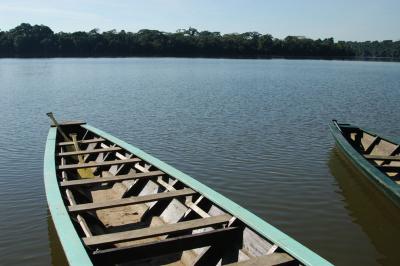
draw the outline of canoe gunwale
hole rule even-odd
[[[349,142],[337,128],[332,122],[329,126],[332,134],[336,142],[341,149],[357,168],[361,170],[367,176],[369,180],[373,181],[374,185],[379,189],[385,193],[396,205],[400,207],[400,186],[398,185],[386,175],[382,172],[370,162],[352,146]],[[377,136],[384,140],[392,143],[397,145],[397,143],[387,138],[378,135],[362,128],[356,126],[352,126],[373,136]]]
[[[219,207],[223,209],[230,214],[236,217],[242,221],[249,227],[259,234],[280,247],[293,257],[305,265],[333,265],[306,247],[249,211],[217,192],[193,178],[156,158],[133,146],[101,130],[87,124],[80,126],[115,144],[135,155],[137,157],[151,164],[160,170],[183,183],[189,187],[203,195]]]
[[[93,264],[81,240],[76,231],[66,207],[62,198],[56,172],[55,158],[57,129],[55,127],[51,127],[49,131],[46,143],[44,159],[44,179],[46,195],[49,208],[56,230],[59,239],[62,244],[63,249],[69,264],[72,265],[93,265]]]

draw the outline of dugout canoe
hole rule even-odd
[[[330,263],[290,237],[242,207],[191,177],[135,147],[109,134],[83,122],[66,122],[50,127],[47,139],[44,162],[44,179],[48,204],[57,233],[68,261],[70,265],[112,265],[116,264],[131,265],[266,265],[331,265]],[[67,135],[72,138],[66,141]]]
[[[400,147],[398,143],[361,128],[355,125],[343,123],[339,123],[334,119],[330,125],[330,130],[338,146],[360,171],[381,191],[400,208]]]

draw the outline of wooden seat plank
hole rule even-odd
[[[235,227],[228,227],[224,228],[218,229],[199,233],[167,238],[150,242],[131,245],[132,246],[112,248],[101,250],[97,250],[93,252],[94,257],[101,260],[105,260],[112,259],[113,263],[121,263],[135,259],[140,259],[158,256],[208,246],[220,243],[235,243],[241,236],[242,229]]]
[[[388,172],[399,172],[400,168],[400,165],[397,166],[393,165],[374,165],[381,170]]]
[[[92,162],[80,164],[72,164],[62,165],[58,166],[58,169],[61,170],[67,170],[76,169],[89,168],[102,166],[119,165],[124,164],[133,163],[141,161],[141,159],[137,158],[131,158],[133,159],[118,160],[108,161],[96,162]]]
[[[178,233],[196,229],[219,225],[223,224],[228,223],[232,216],[228,214],[224,214],[222,215],[209,217],[207,218],[196,219],[177,223],[173,224],[169,224],[128,231],[123,232],[113,233],[82,238],[83,242],[88,246],[113,243],[127,241],[135,240],[159,236],[174,233]]]
[[[83,144],[94,143],[99,142],[103,142],[106,140],[102,138],[92,138],[94,139],[82,140],[78,141],[78,143]],[[59,146],[73,145],[75,144],[71,141],[67,141],[69,142],[59,142],[58,145]]]
[[[365,155],[363,156],[367,159],[376,160],[385,160],[396,161],[400,161],[400,156],[393,156],[377,155]]]
[[[165,174],[161,171],[150,171],[152,172],[140,173],[131,173],[124,175],[120,175],[109,177],[96,178],[75,180],[65,181],[60,182],[60,186],[63,187],[79,186],[84,185],[90,185],[100,183],[115,182],[119,182],[127,180],[146,178],[163,175]]]
[[[127,198],[116,200],[100,202],[81,204],[71,206],[67,207],[70,212],[78,212],[103,209],[129,205],[144,203],[149,202],[169,199],[178,197],[194,195],[198,192],[188,188],[179,190],[173,191],[147,195]]]
[[[87,123],[84,121],[64,121],[57,124],[60,126],[79,126]],[[51,126],[52,127],[56,127],[56,126],[52,121]]]
[[[61,157],[64,156],[70,156],[79,155],[90,154],[103,153],[108,152],[119,151],[123,149],[119,147],[110,147],[112,148],[107,148],[88,150],[84,150],[69,152],[65,152],[59,153],[56,155]]]
[[[251,258],[251,259],[239,262],[230,264],[227,264],[227,266],[252,266],[261,265],[266,266],[275,265],[279,265],[287,263],[294,261],[294,258],[285,253],[272,253],[272,254]]]

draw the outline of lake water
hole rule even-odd
[[[81,119],[134,145],[187,173],[249,209],[330,261],[339,265],[394,265],[400,263],[400,211],[378,192],[336,149],[327,126],[332,117],[344,122],[352,122],[387,136],[399,139],[400,127],[400,63],[303,60],[251,60],[142,58],[114,59],[0,59],[0,106],[1,110],[0,145],[0,249],[1,265],[59,265],[65,262],[48,211],[42,175],[44,146],[49,124],[46,112],[53,111],[59,120]]]

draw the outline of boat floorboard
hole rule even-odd
[[[252,258],[251,259],[239,262],[230,264],[227,264],[227,266],[252,266],[261,265],[265,266],[274,265],[283,265],[290,262],[293,262],[294,260],[292,257],[285,253],[273,253],[271,254],[258,257]]]

